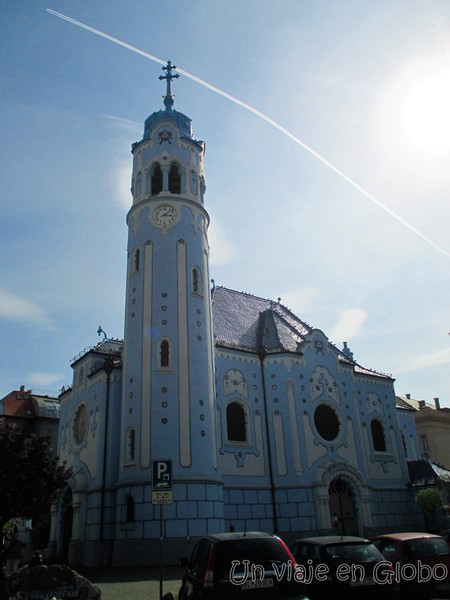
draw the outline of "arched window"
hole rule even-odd
[[[178,167],[175,163],[170,166],[169,177],[169,191],[172,193],[181,194],[181,179]]]
[[[197,195],[198,191],[198,184],[197,175],[195,171],[191,169],[190,178],[190,189],[192,194]]]
[[[377,419],[373,419],[370,426],[371,428],[372,441],[373,445],[375,451],[384,452],[386,451],[386,443],[384,431],[382,423]]]
[[[133,253],[133,255],[132,274],[139,272],[140,264],[140,252],[139,248],[136,248]]]
[[[247,432],[246,415],[245,410],[241,403],[235,401],[228,404],[226,411],[227,435],[227,439],[230,441],[247,442]]]
[[[136,197],[140,196],[142,191],[142,176],[141,172],[139,172],[136,177]]]
[[[158,194],[162,191],[163,185],[163,175],[160,166],[157,162],[152,168],[151,179],[151,194],[154,195]]]
[[[126,498],[126,522],[130,523],[135,521],[135,505],[134,498],[130,495],[129,494]]]
[[[127,440],[127,462],[131,462],[135,460],[135,431],[133,428],[129,428],[131,429],[128,429]]]
[[[401,435],[403,448],[404,452],[406,458],[408,458],[408,450],[406,437],[404,432],[402,431],[401,430]]]
[[[202,293],[201,284],[201,275],[200,270],[198,267],[194,267],[192,271],[192,291],[195,293],[200,294]]]
[[[159,366],[164,368],[165,367],[170,367],[170,362],[171,358],[170,353],[170,345],[168,340],[164,339],[160,342],[159,349]]]

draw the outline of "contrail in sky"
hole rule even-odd
[[[281,132],[303,148],[309,153],[346,181],[363,195],[370,200],[427,243],[443,254],[450,258],[450,253],[445,250],[431,240],[371,194],[364,189],[348,176],[322,156],[286,129],[253,107],[216,87],[180,68],[176,68],[178,72],[212,91],[224,97],[261,118]],[[167,62],[111,36],[74,19],[48,8],[47,12],[119,45],[140,55],[164,66]]]

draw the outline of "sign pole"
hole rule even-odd
[[[165,531],[163,517],[163,504],[173,504],[172,475],[172,460],[152,460],[152,505],[160,505],[160,528],[159,557],[160,585],[159,583],[160,600],[162,600],[163,596],[164,560],[163,546]]]
[[[160,545],[159,549],[160,559],[160,600],[162,600],[163,596],[163,584],[164,577],[163,554],[163,541],[164,535],[163,512],[163,504],[160,504]]]

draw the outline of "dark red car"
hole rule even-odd
[[[282,540],[273,534],[258,532],[235,532],[209,535],[202,538],[198,541],[189,560],[180,558],[180,564],[187,567],[182,579],[182,585],[178,595],[179,600],[308,600],[306,586],[299,582],[295,574],[296,563],[292,555]]]
[[[423,599],[439,597],[450,598],[450,546],[444,538],[438,535],[420,532],[388,533],[375,537],[372,541],[384,557],[393,564],[394,569],[402,597],[412,596]]]

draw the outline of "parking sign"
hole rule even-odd
[[[172,483],[172,460],[152,460],[152,504],[170,504],[173,502]]]

